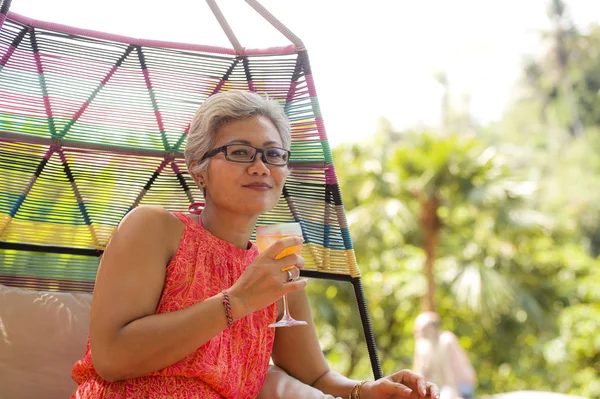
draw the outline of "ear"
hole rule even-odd
[[[206,180],[205,175],[206,171],[200,172],[195,170],[197,169],[198,163],[194,161],[190,166],[190,168],[189,172],[194,181],[199,188],[204,189],[206,186]]]

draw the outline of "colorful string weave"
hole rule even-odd
[[[359,277],[359,273],[346,223],[332,158],[316,94],[307,53],[292,46],[244,51],[240,54],[231,49],[139,40],[31,20],[8,11],[9,2],[0,0],[0,245],[0,283],[45,290],[92,291],[99,257],[122,217],[137,205],[158,204],[172,211],[186,211],[191,203],[203,200],[202,195],[187,173],[182,155],[190,118],[204,100],[215,93],[228,90],[250,90],[267,93],[282,104],[292,124],[292,172],[278,206],[259,220],[259,224],[296,221],[301,223],[305,239],[306,270]]]

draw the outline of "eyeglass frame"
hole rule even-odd
[[[213,149],[204,154],[200,161],[201,162],[218,154],[222,152],[225,156],[226,160],[237,163],[251,163],[255,161],[258,153],[260,153],[262,162],[269,165],[276,166],[284,166],[288,165],[291,155],[291,151],[284,148],[278,147],[273,147],[259,148],[248,144],[236,143],[231,143]],[[229,158],[227,154],[227,148],[230,146],[238,146],[251,147],[256,151],[250,160],[246,161],[234,160]],[[270,149],[275,149],[282,150],[286,152],[288,156],[285,164],[274,164],[269,162],[264,152]]]

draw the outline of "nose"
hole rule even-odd
[[[262,151],[258,152],[257,151],[254,161],[249,164],[248,171],[251,175],[270,175],[270,170],[266,164],[263,159],[263,152]]]

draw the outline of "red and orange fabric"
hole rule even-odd
[[[79,385],[71,399],[162,398],[182,397],[189,398],[249,398],[258,396],[266,375],[274,339],[275,329],[266,327],[275,320],[278,312],[274,304],[238,321],[195,351],[171,366],[142,377],[110,383],[102,379],[96,372],[92,363],[89,338],[85,355],[73,368],[72,377]],[[185,308],[217,294],[233,285],[248,265],[252,263],[258,254],[256,246],[252,245],[247,249],[240,249],[231,244],[212,235],[199,224],[183,213],[174,213],[185,225],[178,251],[168,266],[163,292],[156,313],[172,312]]]

